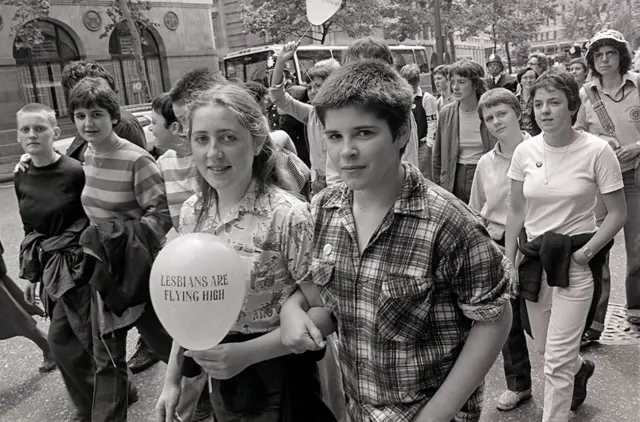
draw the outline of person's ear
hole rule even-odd
[[[169,125],[169,131],[174,135],[178,135],[180,127],[180,124],[176,121],[175,121]]]
[[[61,135],[61,129],[57,126],[56,125],[53,129],[54,135],[53,139],[56,140],[58,140]]]

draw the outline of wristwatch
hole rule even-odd
[[[588,247],[584,247],[583,249],[582,247],[582,253],[589,259],[591,259],[593,257],[594,253]]]

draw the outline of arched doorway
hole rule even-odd
[[[135,65],[133,41],[125,22],[121,22],[112,31],[109,41],[109,52],[113,61],[114,73],[121,104],[136,104],[144,102],[140,89],[139,80]],[[153,99],[165,91],[163,69],[159,43],[156,37],[146,26],[142,31],[144,64],[146,74],[149,82],[150,94]]]
[[[68,116],[67,103],[67,97],[61,84],[61,72],[67,63],[81,59],[79,47],[75,41],[70,29],[65,28],[60,24],[54,21],[37,20],[36,23],[44,38],[41,43],[30,48],[20,46],[14,40],[13,53],[18,68],[21,96],[26,103],[35,102],[46,104],[56,111],[58,117]]]

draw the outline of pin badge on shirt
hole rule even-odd
[[[536,167],[540,168],[541,166],[542,168],[543,163],[540,161],[539,160],[536,164]]]
[[[325,244],[323,250],[324,255],[327,256],[331,255],[332,249],[332,245],[330,244]]]

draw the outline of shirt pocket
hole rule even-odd
[[[389,340],[399,342],[413,342],[426,338],[430,310],[432,305],[433,283],[429,278],[403,275],[390,275],[387,280],[382,282],[379,298],[377,325],[380,335]]]
[[[313,281],[320,289],[322,298],[325,304],[325,307],[334,315],[336,315],[337,307],[337,301],[334,282],[333,284],[335,266],[335,262],[323,260],[315,260],[312,264],[312,277]]]

